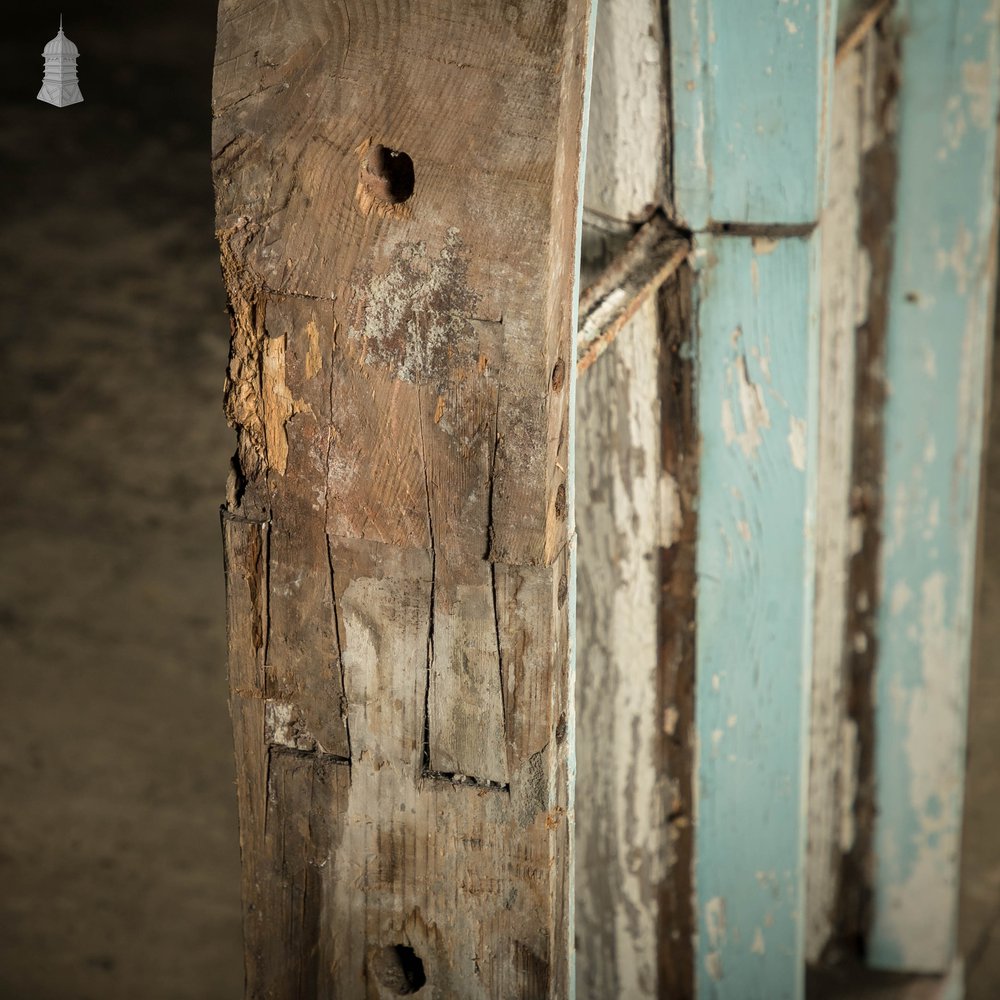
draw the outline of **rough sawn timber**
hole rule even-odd
[[[213,93],[217,227],[233,325],[225,405],[239,442],[224,515],[229,611],[230,679],[240,801],[247,997],[383,998],[413,992],[434,998],[565,997],[571,992],[572,747],[570,401],[581,141],[588,48],[589,0],[402,3],[222,0]]]

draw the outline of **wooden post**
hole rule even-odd
[[[214,88],[214,161],[218,231],[234,329],[225,402],[239,441],[224,517],[229,608],[230,677],[240,799],[247,997],[388,997],[423,990],[432,998],[567,997],[572,990],[572,512],[571,453],[579,177],[588,49],[588,0],[370,5],[359,0],[221,0]]]
[[[877,626],[875,895],[869,959],[879,967],[934,972],[945,971],[954,959],[970,639],[973,608],[980,470],[995,277],[997,113],[1000,94],[1000,6],[992,0],[900,0],[896,9],[901,44],[898,179],[886,346],[885,467],[880,530],[882,546]]]
[[[807,960],[817,962],[826,951],[856,952],[869,921],[874,797],[874,723],[873,682],[877,652],[876,618],[879,516],[883,462],[884,348],[896,174],[894,97],[896,53],[885,2],[855,3],[841,7],[832,113],[829,182],[821,229],[822,255],[815,622],[811,718],[807,909]]]
[[[658,638],[660,515],[659,327],[655,295],[649,295],[628,320],[625,309],[659,264],[679,265],[665,244],[683,259],[688,247],[671,241],[662,215],[632,238],[633,232],[665,198],[667,183],[665,148],[666,114],[663,28],[659,0],[602,0],[598,9],[584,207],[584,267],[592,276],[584,293],[580,384],[578,389],[577,512],[580,536],[578,586],[578,715],[577,870],[578,996],[583,1000],[604,1000],[611,997],[652,998],[662,995],[657,956],[669,929],[660,922],[660,897],[668,845],[658,686]],[[591,339],[590,327],[600,325],[606,339]],[[608,346],[606,333],[620,329],[620,336]],[[620,323],[611,319],[621,304]]]
[[[765,6],[727,0],[696,0],[670,6],[675,205],[679,218],[695,231],[699,459],[697,567],[695,894],[697,910],[697,996],[721,1000],[800,998],[804,987],[804,899],[809,701],[812,654],[818,357],[819,265],[817,232],[825,165],[835,3]]]

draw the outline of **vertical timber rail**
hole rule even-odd
[[[689,0],[670,4],[674,200],[678,218],[695,232],[698,421],[700,436],[697,567],[695,900],[697,909],[696,975],[698,1000],[799,1000],[804,991],[804,900],[808,741],[813,606],[819,303],[819,221],[825,162],[835,3],[759,5],[733,0]]]
[[[231,687],[240,804],[247,998],[386,998],[416,992],[436,998],[566,998],[572,991],[572,461],[572,406],[579,178],[589,41],[589,0],[520,0],[502,4],[446,0],[416,4],[359,0],[221,0],[213,95],[217,226],[233,324],[225,406],[239,443],[224,511]]]
[[[898,0],[896,7],[901,43],[897,206],[886,345],[885,468],[876,686],[876,773],[878,805],[875,833],[875,897],[868,958],[876,967],[944,972],[955,957],[958,875],[969,664],[980,473],[995,268],[996,157],[998,94],[1000,87],[1000,7],[995,0]]]
[[[841,4],[832,111],[829,174],[821,231],[822,264],[815,612],[812,693],[806,939],[807,960],[812,964],[836,954],[860,952],[870,911],[874,735],[873,681],[877,649],[876,619],[879,515],[883,461],[884,352],[887,296],[896,175],[895,126],[896,46],[887,2]]]
[[[650,296],[611,345],[582,376],[578,387],[577,514],[579,528],[577,702],[579,724],[576,865],[579,1000],[627,997],[639,1000],[661,996],[657,965],[660,937],[670,932],[660,921],[658,891],[662,883],[666,842],[658,692],[658,552],[661,539],[659,386],[658,381],[659,327],[655,297]],[[596,17],[596,38],[584,198],[583,252],[586,284],[593,269],[607,268],[636,226],[664,201],[666,116],[663,29],[660,0],[601,0]],[[622,291],[612,288],[602,301],[610,301]]]

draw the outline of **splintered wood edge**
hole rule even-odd
[[[674,228],[663,215],[658,213],[640,228],[622,251],[581,295],[577,339],[577,371],[582,374],[601,356],[640,307],[686,260],[691,250],[690,239]]]
[[[850,29],[837,41],[835,57],[835,67],[839,67],[864,40],[892,4],[892,0],[877,0],[861,14]]]

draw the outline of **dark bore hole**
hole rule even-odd
[[[558,607],[561,609],[565,604],[568,594],[568,579],[566,574],[562,574],[559,580],[557,594]]]
[[[560,518],[565,517],[567,510],[566,485],[560,485],[557,490],[555,501],[555,509],[556,515]]]
[[[413,949],[405,945],[399,944],[383,948],[376,952],[372,961],[373,970],[380,984],[396,995],[408,995],[418,992],[426,983],[423,962]]]
[[[369,150],[365,166],[368,176],[369,187],[376,196],[391,204],[399,204],[409,199],[413,195],[415,180],[413,161],[407,153],[380,145],[373,145]]]
[[[553,390],[557,392],[561,389],[564,382],[564,376],[565,368],[563,360],[559,359],[554,366],[551,377],[551,385]]]

